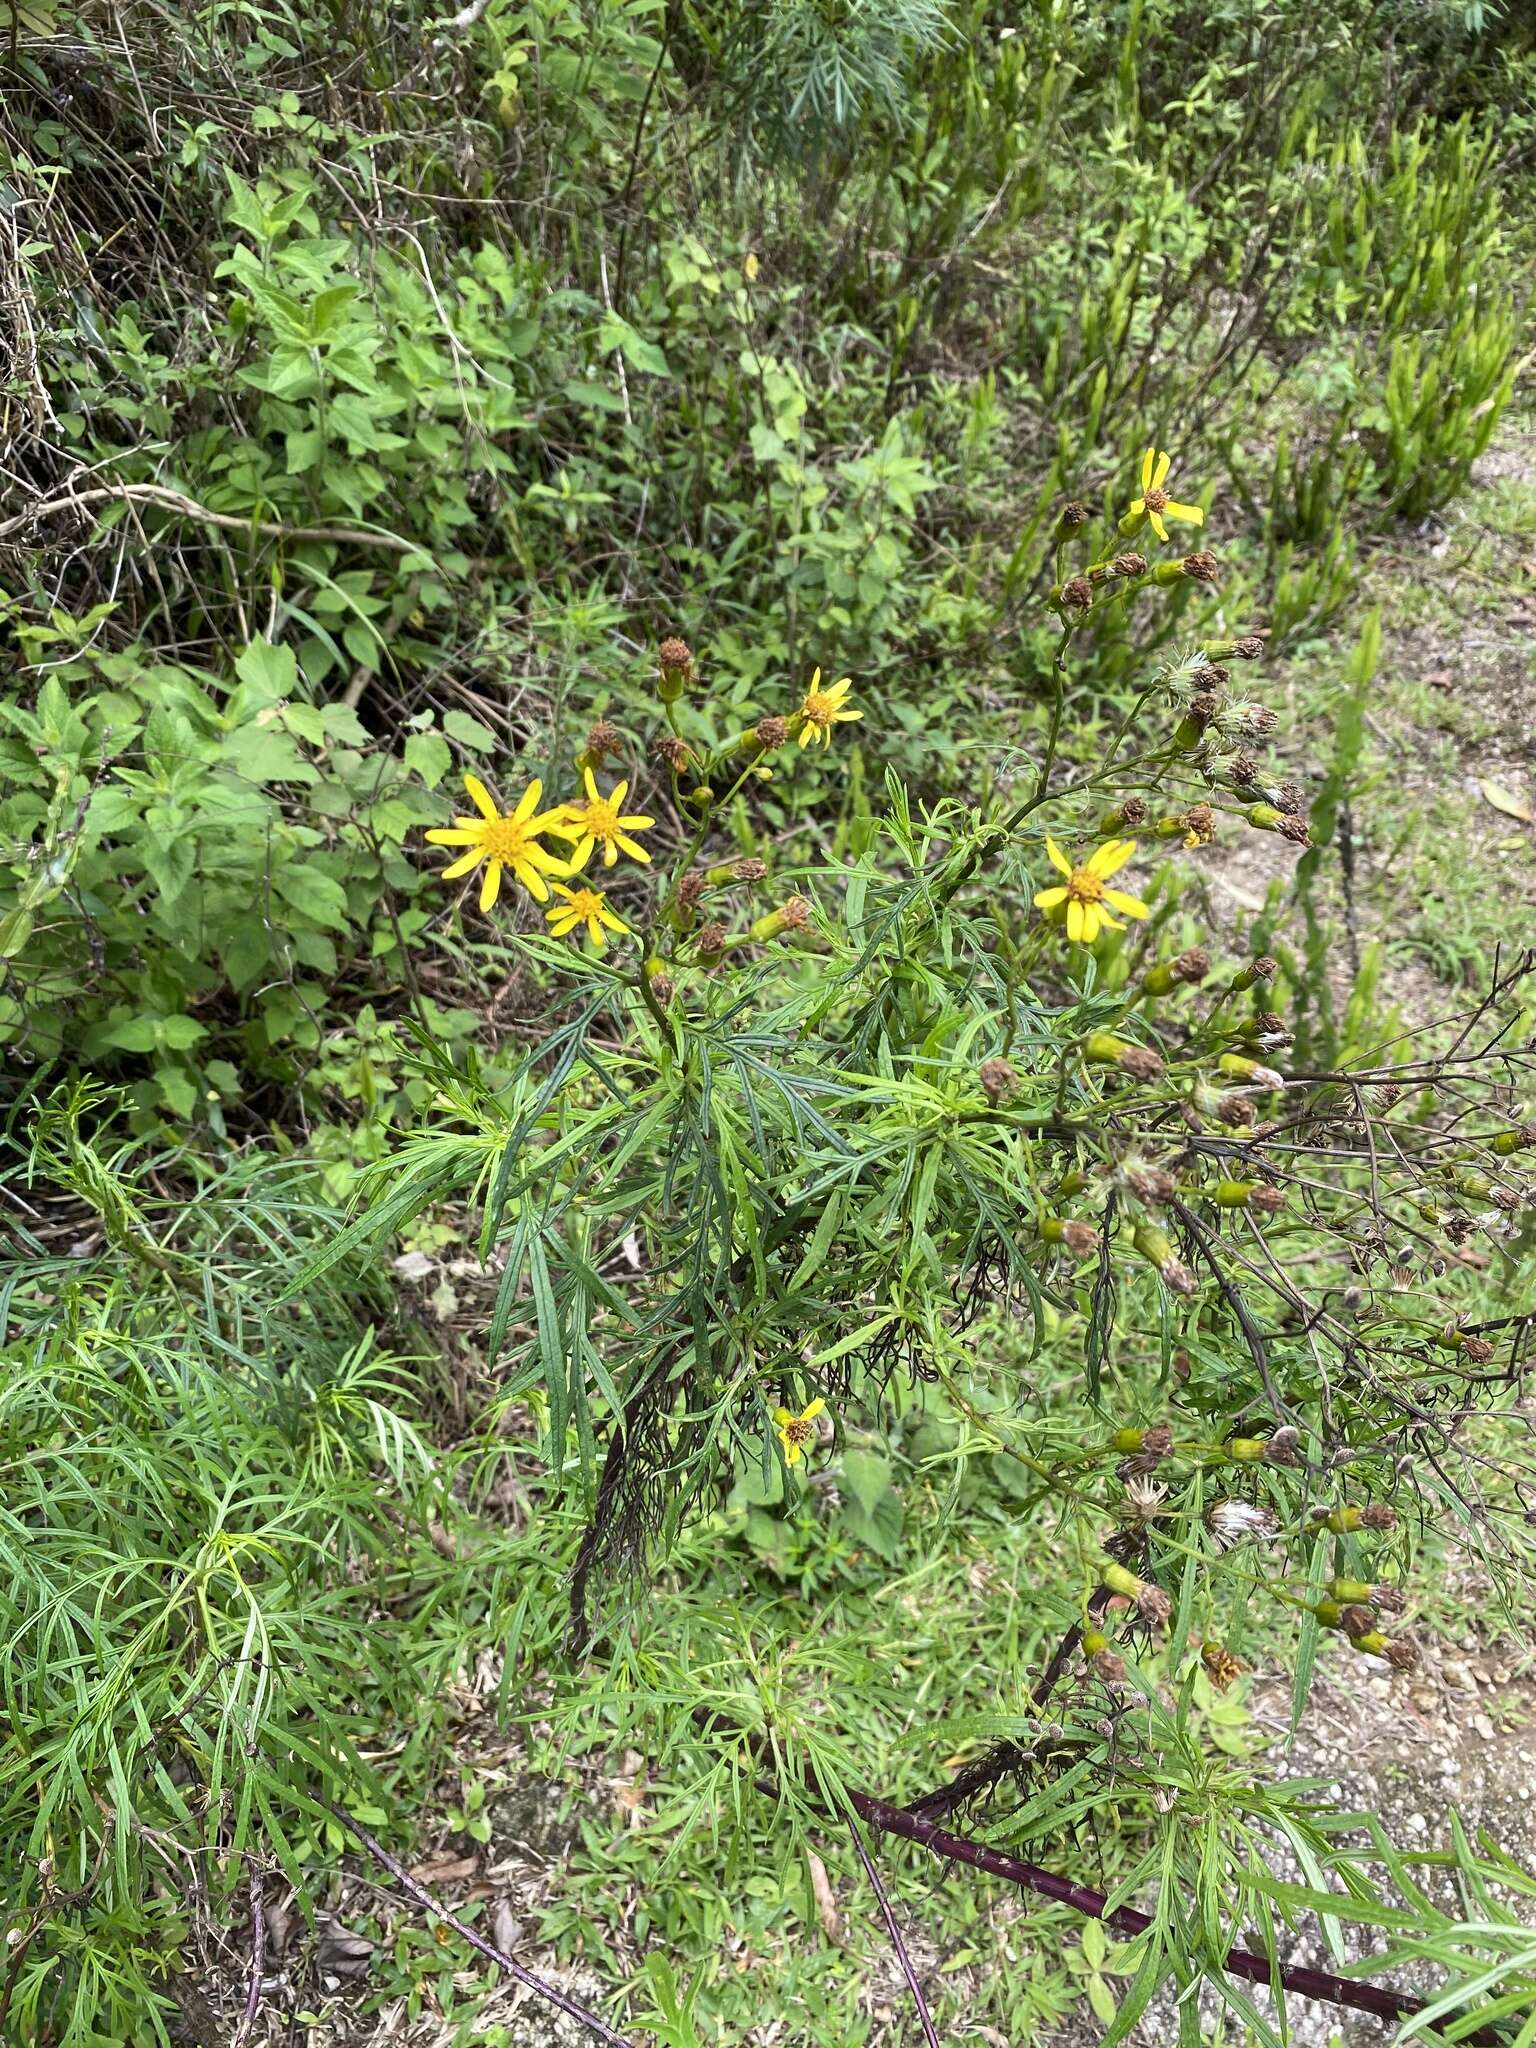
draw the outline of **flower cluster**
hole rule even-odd
[[[478,899],[482,913],[496,907],[505,871],[540,905],[555,937],[584,931],[593,950],[603,950],[608,934],[631,935],[632,929],[609,904],[603,891],[586,882],[570,886],[600,851],[602,867],[613,868],[622,859],[649,866],[653,855],[636,835],[655,828],[654,816],[627,810],[632,784],[626,777],[604,792],[597,779],[607,757],[623,753],[624,738],[612,721],[598,719],[577,758],[582,790],[576,798],[543,809],[543,783],[534,778],[512,808],[502,812],[479,777],[464,777],[475,812],[425,832],[427,841],[461,851],[442,874],[451,881],[484,867]],[[764,881],[767,865],[751,857],[696,870],[689,865],[715,811],[748,781],[772,778],[764,757],[788,745],[829,748],[836,726],[861,720],[864,713],[849,704],[850,677],[825,685],[817,667],[792,714],[768,715],[711,755],[699,750],[678,727],[676,709],[696,677],[694,657],[686,642],[672,635],[657,649],[657,692],[670,728],[655,744],[655,754],[671,773],[674,801],[696,836],[659,914],[659,923],[707,965],[738,946],[759,945],[809,928],[810,904],[793,895],[734,935],[717,916],[699,921],[699,905],[709,890]],[[638,983],[653,1006],[664,1007],[676,989],[665,959],[652,953],[642,967]]]

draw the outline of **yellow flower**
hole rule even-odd
[[[539,834],[558,828],[565,809],[538,813],[543,784],[535,778],[511,813],[502,815],[479,778],[466,774],[464,784],[480,816],[455,818],[453,827],[428,830],[424,836],[432,843],[471,849],[441,872],[444,880],[454,880],[475,868],[482,861],[488,862],[479,897],[481,911],[489,911],[498,899],[503,867],[507,865],[536,901],[546,901],[549,893],[544,876],[570,874],[571,866],[540,844]]]
[[[1050,861],[1067,879],[1065,885],[1047,888],[1034,896],[1035,906],[1048,911],[1066,904],[1066,927],[1069,940],[1090,944],[1096,940],[1101,926],[1123,931],[1124,925],[1105,909],[1106,903],[1126,916],[1141,919],[1149,915],[1148,907],[1138,899],[1108,886],[1106,881],[1136,853],[1135,840],[1112,840],[1097,848],[1083,865],[1074,867],[1049,835],[1045,847]]]
[[[1163,487],[1171,466],[1171,458],[1167,453],[1148,448],[1144,454],[1141,467],[1142,496],[1133,501],[1129,509],[1131,518],[1145,516],[1159,540],[1166,542],[1168,538],[1165,520],[1199,526],[1203,524],[1204,514],[1202,507],[1173,502]]]
[[[786,1462],[791,1467],[798,1463],[807,1448],[815,1439],[815,1421],[826,1409],[826,1401],[818,1396],[810,1402],[797,1417],[786,1408],[780,1406],[774,1410],[774,1419]]]
[[[605,944],[604,929],[627,935],[631,929],[609,908],[602,892],[586,887],[572,889],[557,882],[553,885],[556,894],[567,899],[564,903],[557,904],[545,913],[553,935],[559,937],[567,936],[584,923],[594,949],[601,951]]]
[[[815,671],[799,711],[800,720],[799,743],[802,748],[813,743],[830,745],[832,727],[838,722],[853,722],[862,719],[863,712],[847,708],[844,701],[851,687],[851,679],[845,677],[824,691],[820,688],[821,672],[819,666]]]
[[[607,798],[601,795],[590,767],[583,770],[587,800],[563,807],[564,822],[554,822],[551,829],[575,844],[567,872],[575,873],[585,869],[595,845],[602,845],[604,865],[615,865],[620,849],[638,862],[649,863],[652,855],[628,834],[654,825],[650,816],[620,814],[629,786],[627,779],[616,784]]]

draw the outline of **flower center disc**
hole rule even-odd
[[[1100,878],[1087,869],[1080,867],[1073,870],[1067,882],[1068,899],[1081,903],[1099,902],[1103,897],[1104,885]]]
[[[589,800],[582,811],[582,820],[588,833],[595,838],[611,837],[618,830],[618,816],[615,806],[606,799]]]
[[[1144,494],[1144,503],[1148,512],[1161,513],[1165,510],[1169,502],[1167,492],[1158,488],[1148,488]]]
[[[813,692],[806,697],[803,707],[804,715],[813,723],[824,726],[832,721],[835,708],[830,698],[823,693]]]
[[[602,898],[595,892],[588,889],[580,889],[569,899],[569,908],[585,919],[595,916],[602,906]]]
[[[526,851],[527,836],[523,825],[508,817],[485,821],[483,829],[483,846],[491,858],[510,863],[520,859]]]
[[[813,1435],[813,1425],[804,1419],[796,1418],[784,1425],[784,1435],[793,1443],[803,1445],[809,1442]]]

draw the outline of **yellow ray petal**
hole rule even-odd
[[[1099,847],[1089,858],[1086,864],[1090,872],[1102,879],[1118,871],[1135,853],[1136,841],[1128,839],[1109,841]]]
[[[530,818],[536,810],[542,796],[542,781],[536,777],[528,786],[512,814],[515,822],[522,823]]]
[[[1106,887],[1104,892],[1105,900],[1123,915],[1143,920],[1150,915],[1149,907],[1138,899],[1120,890]]]
[[[1067,900],[1067,890],[1065,886],[1056,886],[1036,893],[1033,900],[1035,906],[1043,910],[1053,909]]]
[[[488,912],[494,907],[499,895],[502,873],[502,862],[493,859],[488,864],[479,897],[479,906],[482,913]]]
[[[1053,866],[1062,874],[1070,876],[1072,869],[1070,862],[1052,837],[1047,835],[1045,845],[1047,856]]]
[[[1083,908],[1082,939],[1085,944],[1093,944],[1098,936],[1102,914],[1097,904],[1085,904]]]
[[[1144,453],[1142,460],[1140,474],[1143,491],[1152,487],[1152,482],[1156,457],[1156,451],[1150,447]]]
[[[1158,455],[1155,469],[1152,480],[1152,488],[1162,488],[1171,467],[1171,456],[1165,451],[1161,451]]]
[[[824,1412],[827,1404],[824,1398],[816,1397],[804,1408],[800,1419],[804,1421],[813,1421]]]
[[[1085,911],[1086,907],[1079,900],[1073,899],[1067,903],[1066,918],[1066,928],[1069,939],[1075,942],[1081,942],[1084,936]]]
[[[619,828],[626,831],[642,830],[652,828],[656,822],[652,816],[632,815],[620,815],[616,821]]]
[[[1151,525],[1159,540],[1166,542],[1168,538],[1167,530],[1162,517],[1157,512],[1149,512],[1148,517]]]
[[[464,778],[464,785],[478,811],[487,819],[496,819],[500,814],[484,785],[478,778],[467,773]]]
[[[465,828],[433,828],[424,832],[424,838],[433,844],[448,845],[479,845],[483,835],[482,827],[478,823]]]
[[[625,798],[629,787],[628,779],[618,782],[610,793],[608,800],[616,812],[620,809]]]
[[[778,1406],[773,1411],[773,1420],[778,1425],[784,1425],[795,1419],[790,1411],[786,1407]]]
[[[549,897],[548,885],[538,868],[525,859],[519,858],[512,865],[517,878],[536,902],[545,903]]]
[[[1130,504],[1129,511],[1132,516],[1142,516],[1145,512],[1145,498],[1138,497]]]
[[[482,849],[477,848],[441,871],[440,878],[446,881],[456,879],[472,871],[485,856]]]
[[[652,858],[651,854],[639,843],[622,833],[616,833],[615,838],[616,846],[638,862],[649,864]],[[606,864],[612,865],[616,857],[614,844],[609,845]]]

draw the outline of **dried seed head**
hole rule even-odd
[[[1379,1613],[1385,1616],[1395,1616],[1403,1613],[1407,1605],[1407,1599],[1403,1589],[1395,1585],[1375,1584],[1371,1591],[1371,1603]]]
[[[1194,580],[1214,584],[1219,578],[1220,566],[1216,556],[1207,549],[1186,555],[1182,560],[1181,566],[1185,576]]]
[[[1147,807],[1143,798],[1133,795],[1124,800],[1108,814],[1103,822],[1105,830],[1127,829],[1134,830],[1146,821]]]
[[[693,656],[688,644],[679,636],[669,636],[660,643],[657,651],[658,663],[663,675],[669,679],[688,680],[693,668]]]
[[[1297,816],[1283,815],[1277,828],[1280,835],[1292,843],[1304,848],[1310,845],[1309,827],[1305,819]]]
[[[1201,1661],[1212,1685],[1219,1691],[1225,1691],[1241,1675],[1245,1668],[1238,1658],[1220,1642],[1208,1641],[1202,1644]]]
[[[1206,948],[1197,946],[1187,950],[1176,957],[1172,964],[1173,972],[1177,979],[1189,986],[1198,986],[1210,972],[1210,959]]]
[[[1190,1268],[1177,1258],[1171,1258],[1163,1263],[1159,1269],[1164,1284],[1174,1293],[1186,1298],[1193,1298],[1199,1292],[1198,1281]]]
[[[1419,1661],[1418,1647],[1409,1637],[1387,1638],[1383,1653],[1392,1667],[1401,1670],[1413,1669]]]
[[[1145,1455],[1160,1460],[1170,1455],[1174,1445],[1174,1437],[1172,1427],[1166,1423],[1148,1427],[1143,1434],[1142,1450]]]
[[[1107,1686],[1123,1685],[1127,1680],[1127,1668],[1122,1658],[1107,1647],[1096,1651],[1088,1660],[1091,1673]]]
[[[1212,1503],[1205,1517],[1207,1530],[1219,1549],[1226,1549],[1246,1541],[1268,1541],[1279,1532],[1278,1518],[1267,1507],[1237,1499],[1226,1499]]]
[[[1009,1062],[1000,1056],[984,1061],[979,1070],[979,1079],[983,1092],[994,1106],[1003,1102],[1012,1092],[1017,1082],[1017,1074]]]
[[[1119,1476],[1125,1481],[1125,1499],[1122,1505],[1123,1517],[1134,1522],[1149,1522],[1164,1513],[1168,1496],[1165,1488],[1153,1482],[1147,1475],[1148,1468],[1142,1458],[1126,1460],[1119,1470]]]
[[[1360,1514],[1360,1528],[1382,1533],[1388,1532],[1396,1527],[1398,1518],[1395,1510],[1388,1503],[1374,1502],[1362,1507]]]
[[[1522,1203],[1522,1195],[1514,1189],[1501,1185],[1495,1185],[1491,1191],[1491,1198],[1494,1204],[1509,1213],[1519,1209]]]
[[[1299,1464],[1299,1432],[1294,1426],[1286,1425],[1275,1430],[1266,1442],[1265,1461],[1275,1465],[1293,1467]]]
[[[1126,1166],[1123,1172],[1124,1183],[1139,1200],[1155,1205],[1171,1201],[1177,1190],[1177,1185],[1172,1175],[1156,1166],[1135,1162]]]
[[[1376,1618],[1370,1607],[1353,1603],[1344,1608],[1340,1617],[1340,1625],[1346,1634],[1354,1638],[1368,1634],[1376,1627]]]
[[[779,908],[778,914],[784,930],[803,931],[808,926],[811,906],[808,900],[802,896],[796,895],[787,899]]]
[[[769,715],[760,720],[755,728],[755,736],[760,746],[769,751],[775,750],[785,745],[789,736],[789,724],[786,718],[775,715]]]
[[[1062,508],[1059,514],[1059,525],[1066,530],[1073,530],[1087,523],[1090,517],[1089,511],[1079,501],[1068,501]]]
[[[1460,1347],[1461,1356],[1469,1363],[1476,1365],[1485,1365],[1493,1359],[1494,1347],[1488,1340],[1473,1336],[1466,1337]]]
[[[658,971],[648,975],[649,985],[658,1004],[664,1009],[669,1006],[676,992],[676,986],[672,976],[664,971]]]
[[[1154,1627],[1166,1627],[1172,1612],[1172,1602],[1170,1597],[1162,1588],[1141,1580],[1134,1597],[1138,1611],[1143,1619]]]
[[[1146,1082],[1154,1080],[1163,1073],[1164,1068],[1162,1058],[1149,1048],[1127,1045],[1120,1055],[1117,1063],[1122,1071],[1135,1080]]]
[[[1090,607],[1093,597],[1092,583],[1084,576],[1073,576],[1060,586],[1059,603],[1066,608],[1081,610]]]
[[[1281,784],[1276,794],[1277,805],[1284,812],[1291,815],[1299,815],[1305,806],[1305,796],[1300,786],[1293,781],[1287,780]]]
[[[1262,658],[1264,651],[1264,641],[1260,635],[1247,635],[1240,637],[1233,642],[1231,652],[1234,657],[1246,660],[1256,660]]]
[[[709,885],[709,877],[705,870],[693,869],[683,875],[677,885],[677,900],[682,907],[690,908],[697,904]]]
[[[1249,788],[1257,785],[1259,777],[1258,765],[1252,756],[1245,753],[1240,753],[1233,758],[1228,772],[1233,783],[1243,788]]]
[[[1246,705],[1237,716],[1236,729],[1244,738],[1258,738],[1266,736],[1275,730],[1279,722],[1277,714],[1270,708],[1258,704]]]
[[[1184,832],[1183,844],[1187,849],[1211,843],[1216,838],[1216,815],[1210,805],[1202,803],[1192,806],[1182,814],[1178,821]]]
[[[732,878],[738,883],[754,883],[765,878],[768,872],[766,863],[757,857],[746,857],[736,862],[732,869]]]
[[[1114,558],[1110,565],[1110,573],[1117,577],[1131,579],[1145,575],[1149,567],[1145,556],[1133,551],[1120,554]]]
[[[1228,1093],[1220,1096],[1215,1103],[1215,1115],[1220,1122],[1232,1128],[1238,1128],[1252,1123],[1253,1107],[1250,1098],[1239,1093]]]
[[[1082,1221],[1068,1220],[1063,1222],[1059,1241],[1074,1258],[1084,1259],[1094,1256],[1099,1249],[1100,1235],[1097,1229]]]
[[[1191,697],[1187,709],[1187,717],[1201,732],[1217,717],[1220,707],[1219,697],[1213,691],[1201,690]]]
[[[1231,682],[1230,671],[1219,664],[1206,662],[1191,672],[1190,681],[1200,691],[1216,691],[1224,688]]]
[[[606,756],[623,753],[625,743],[622,735],[614,724],[606,719],[598,719],[590,728],[586,736],[585,751],[600,765]]]
[[[685,741],[675,735],[663,734],[653,744],[653,753],[677,774],[685,772],[692,758],[691,750]]]
[[[1285,1207],[1285,1196],[1279,1188],[1263,1185],[1252,1189],[1247,1206],[1264,1214],[1272,1215],[1280,1213]]]
[[[706,957],[718,956],[724,949],[729,935],[724,925],[717,920],[712,920],[700,927],[698,934],[698,947],[701,954]]]

